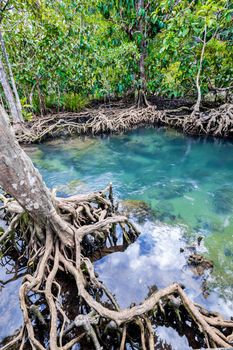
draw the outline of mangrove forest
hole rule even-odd
[[[233,349],[233,2],[225,0],[0,0],[0,350],[140,350]]]

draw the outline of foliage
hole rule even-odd
[[[24,116],[31,111],[46,111],[54,108],[59,109],[78,110],[85,106],[90,98],[97,98],[121,96],[137,87],[140,81],[138,64],[142,48],[141,44],[143,39],[146,47],[145,65],[147,84],[147,89],[150,93],[168,96],[180,96],[195,95],[195,81],[202,44],[204,23],[208,28],[208,41],[203,63],[202,79],[202,91],[207,92],[210,86],[223,87],[232,85],[232,61],[233,57],[232,42],[232,19],[233,7],[228,0],[210,0],[182,1],[166,0],[149,2],[145,0],[143,8],[138,6],[141,1],[123,0],[94,0],[88,1],[60,0],[9,0],[10,9],[2,12],[2,27],[6,46],[21,99],[25,102]],[[142,20],[145,30],[138,30]]]
[[[229,2],[225,0],[214,1],[209,0],[205,1],[194,1],[190,2],[182,1],[173,12],[173,16],[167,21],[166,26],[159,36],[157,41],[151,49],[151,54],[149,58],[149,78],[151,89],[155,90],[159,89],[159,92],[174,96],[186,95],[195,91],[195,80],[198,68],[198,64],[203,43],[202,44],[205,22],[207,25],[207,44],[204,57],[202,77],[202,90],[207,91],[210,86],[217,87],[226,87],[232,84],[232,67],[231,63],[233,56],[232,43],[229,39],[232,28],[231,24],[233,11],[233,7],[229,8]],[[159,68],[163,75],[158,75],[155,70]]]
[[[79,94],[71,92],[70,93],[66,93],[64,96],[64,100],[63,104],[65,109],[73,112],[78,111],[82,109],[87,105],[88,101],[88,99]]]

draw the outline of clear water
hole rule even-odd
[[[186,291],[193,300],[214,310],[219,310],[227,317],[233,316],[233,218],[233,144],[228,141],[208,140],[189,138],[174,131],[167,131],[155,129],[141,129],[125,134],[102,138],[79,138],[55,141],[45,144],[31,147],[26,149],[31,158],[42,174],[48,187],[56,187],[59,194],[65,196],[77,193],[103,189],[110,181],[113,183],[115,195],[130,210],[139,204],[148,208],[150,214],[147,220],[137,224],[143,234],[124,252],[115,253],[105,257],[96,263],[95,267],[100,277],[115,295],[123,308],[134,302],[140,302],[147,296],[152,287],[164,287],[175,281],[181,282],[186,286]],[[181,254],[180,249],[194,244],[194,249],[214,261],[214,268],[212,273],[205,272],[203,276],[198,276],[186,265],[188,250]],[[160,333],[165,342],[169,334],[161,328]],[[199,235],[204,237],[200,245],[195,244]],[[0,337],[6,335],[6,330],[2,331],[0,319]],[[203,284],[208,291],[208,295],[203,295]],[[5,296],[0,293],[1,299]]]

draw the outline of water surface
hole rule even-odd
[[[95,267],[100,277],[114,294],[122,307],[128,306],[133,302],[140,302],[150,293],[151,289],[164,287],[175,281],[183,283],[189,296],[195,301],[215,310],[219,310],[227,317],[233,316],[233,278],[232,274],[233,262],[233,175],[233,145],[230,141],[206,140],[186,137],[174,131],[167,131],[155,129],[140,129],[126,134],[107,137],[89,137],[55,141],[45,144],[27,148],[28,153],[42,174],[47,186],[57,188],[59,195],[65,196],[77,193],[103,189],[110,181],[113,183],[115,196],[129,210],[141,205],[150,214],[145,218],[135,219],[142,233],[136,242],[127,248],[125,252],[118,252],[105,257],[96,263]],[[187,257],[191,251],[180,252],[187,245],[214,261],[214,268],[211,274],[207,271],[201,276],[196,275],[187,265]],[[162,327],[157,330],[163,340],[167,342],[169,332],[173,332]],[[0,318],[0,337],[11,334],[11,328],[2,329],[2,324]],[[196,242],[199,236],[204,237],[199,247]],[[177,347],[171,344],[172,349]]]

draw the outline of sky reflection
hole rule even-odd
[[[99,275],[99,277],[115,295],[121,307],[128,307],[132,302],[140,303],[145,299],[150,291],[150,287],[164,288],[174,282],[183,283],[186,291],[193,301],[207,305],[213,309],[223,312],[229,317],[232,313],[232,303],[226,302],[213,293],[206,299],[202,296],[201,286],[204,277],[195,275],[188,267],[186,263],[187,256],[179,251],[187,244],[184,238],[185,228],[181,226],[172,226],[156,222],[147,222],[140,227],[142,234],[138,239],[123,252],[114,253],[103,258],[95,263],[95,268]],[[201,246],[201,250],[206,249]]]

